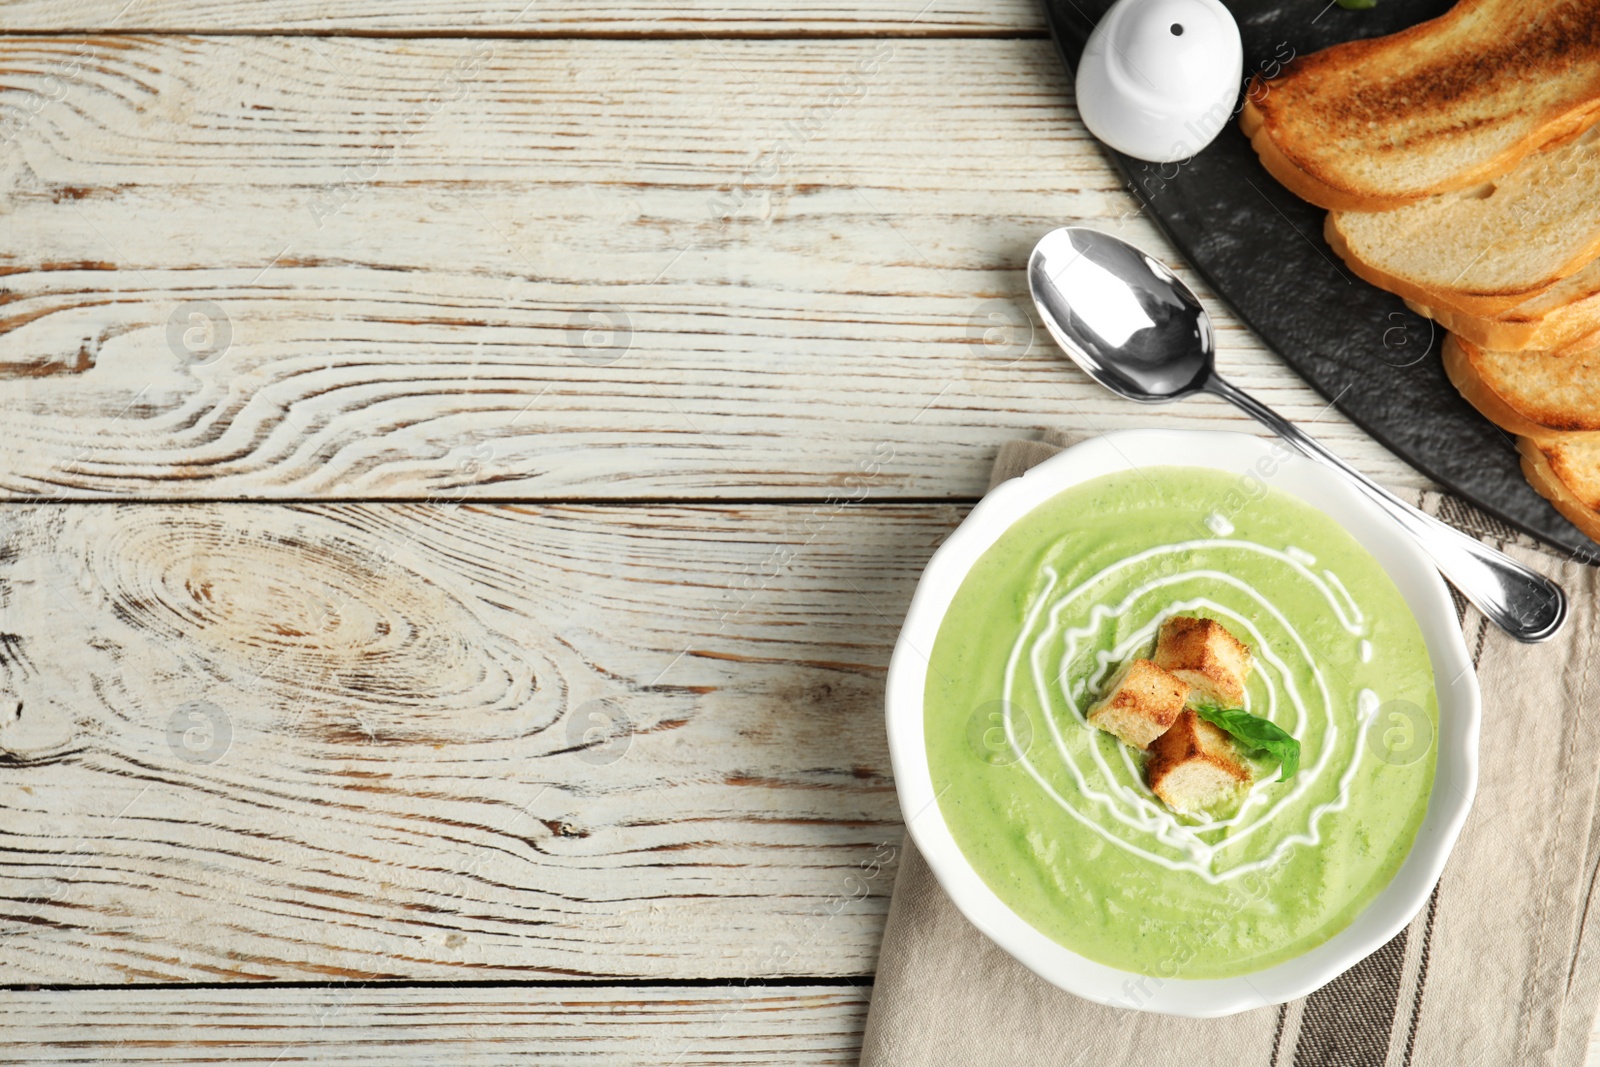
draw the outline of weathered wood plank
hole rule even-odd
[[[327,1063],[381,1067],[412,1064],[516,1065],[535,1055],[540,1062],[691,1067],[702,1065],[856,1064],[867,1011],[868,988],[734,986],[726,989],[583,986],[560,988],[403,988],[355,985],[303,988],[53,990],[0,992],[0,1012],[13,1021],[0,1042],[7,1063]],[[1588,1063],[1600,1063],[1599,1034],[1590,1041]]]
[[[876,463],[875,496],[967,499],[980,492],[997,443],[1043,424],[1094,430],[1151,423],[1151,411],[1111,398],[1062,362],[1020,311],[1025,255],[1038,234],[1061,221],[1090,221],[1162,247],[1075,119],[1065,78],[1048,42],[1035,40],[763,41],[444,41],[293,37],[0,40],[0,235],[0,404],[9,436],[0,492],[12,496],[415,498],[443,492],[482,498],[825,497]],[[1324,402],[1217,307],[1223,361],[1232,375],[1292,417],[1307,420],[1352,461],[1389,481],[1417,483],[1418,476],[1326,409]],[[1254,429],[1224,405],[1200,399],[1159,414],[1164,425]]]
[[[1042,5],[1024,0],[866,0],[850,4],[791,0],[783,5],[710,3],[705,0],[631,0],[627,4],[587,5],[570,0],[476,0],[470,4],[440,0],[398,0],[380,5],[344,0],[208,0],[200,3],[160,0],[13,0],[6,5],[5,28],[15,31],[217,33],[262,32],[411,34],[445,36],[468,33],[595,35],[703,34],[710,36],[782,36],[858,34],[968,34],[1037,33],[1045,31]]]
[[[0,984],[374,978],[850,976],[871,973],[902,830],[882,735],[881,676],[920,566],[961,514],[955,507],[762,506],[757,508],[61,504],[0,506]]]
[[[522,1066],[533,1056],[543,1063],[693,1067],[697,1065],[854,1065],[867,1007],[867,988],[735,986],[731,987],[403,988],[332,986],[321,989],[142,989],[0,992],[0,1011],[9,1020],[0,1047],[6,1063],[310,1063],[351,1065],[454,1064]]]

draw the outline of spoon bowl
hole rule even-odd
[[[1202,392],[1214,371],[1214,334],[1210,317],[1192,291],[1162,263],[1131,244],[1092,229],[1066,226],[1044,235],[1030,257],[1028,270],[1031,293],[1050,334],[1081,368],[1101,384],[1124,397],[1141,403],[1163,403]]]

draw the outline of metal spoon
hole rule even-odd
[[[1410,534],[1448,580],[1489,619],[1514,638],[1528,643],[1546,640],[1559,631],[1567,616],[1567,600],[1561,587],[1500,552],[1410,506],[1368,479],[1296,426],[1219,376],[1214,369],[1214,336],[1209,316],[1191,290],[1162,263],[1119,238],[1081,227],[1062,227],[1043,236],[1029,260],[1029,283],[1035,303],[1056,343],[1093,379],[1125,398],[1144,403],[1162,403],[1205,392],[1224,398],[1263,423],[1301,453],[1340,472]]]

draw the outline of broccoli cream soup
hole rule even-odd
[[[926,741],[934,789],[948,826],[972,867],[1008,906],[1042,932],[1078,954],[1114,967],[1163,977],[1214,978],[1253,972],[1305,952],[1339,932],[1394,877],[1424,816],[1434,772],[1437,707],[1427,649],[1405,601],[1376,561],[1331,518],[1291,497],[1211,469],[1167,467],[1106,476],[1066,491],[1030,512],[982,555],[956,594],[931,651],[925,698]],[[1301,743],[1300,770],[1280,783],[1275,764],[1260,765],[1250,786],[1217,810],[1186,817],[1167,808],[1145,785],[1142,752],[1089,725],[1084,715],[1120,662],[1149,654],[1162,620],[1180,614],[1216,620],[1249,647],[1254,657],[1243,708],[1278,725]]]

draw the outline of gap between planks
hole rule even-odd
[[[128,504],[175,505],[312,507],[338,504],[404,507],[589,507],[658,509],[683,507],[720,509],[752,506],[789,507],[815,507],[829,504],[818,497],[696,497],[692,496],[621,498],[522,495],[495,497],[420,496],[416,497],[341,497],[332,499],[303,497],[228,497],[210,498],[166,497],[144,494],[110,498],[69,498],[45,500],[22,498],[0,499],[0,508],[37,506],[43,504],[77,507],[104,507]],[[969,508],[983,498],[979,495],[939,497],[894,497],[875,498],[870,495],[844,502],[851,507],[925,507],[945,506]]]
[[[853,988],[873,985],[875,974],[836,976],[798,975],[767,977],[677,978],[622,979],[598,978],[589,981],[561,979],[352,980],[344,982],[312,981],[277,981],[255,984],[232,982],[193,982],[149,983],[131,987],[126,983],[46,983],[0,984],[0,993],[121,991],[136,988],[142,991],[182,990],[233,990],[257,988],[288,989],[324,989],[335,986],[387,989],[553,989],[592,990],[597,988],[620,989],[685,988],[723,989],[733,987],[772,988],[816,987]]]
[[[750,41],[773,42],[796,41],[952,40],[1049,40],[1048,30],[968,30],[931,27],[927,29],[894,28],[872,31],[819,29],[813,31],[742,29],[725,29],[706,32],[695,30],[626,31],[569,29],[487,30],[431,30],[327,29],[313,33],[284,29],[146,28],[2,29],[0,36],[33,38],[104,37],[286,38],[332,40],[344,38],[386,40],[627,41]]]
[[[195,26],[210,34],[243,32],[445,36],[477,32],[536,33],[571,36],[605,33],[657,36],[692,33],[707,37],[791,35],[830,36],[872,33],[974,36],[1043,32],[1045,12],[1035,0],[859,0],[851,5],[795,0],[777,8],[759,3],[697,3],[693,0],[626,0],[599,8],[573,0],[395,0],[381,5],[351,0],[173,0],[18,0],[6,6],[7,23],[30,31],[95,32],[110,29],[173,34]]]

